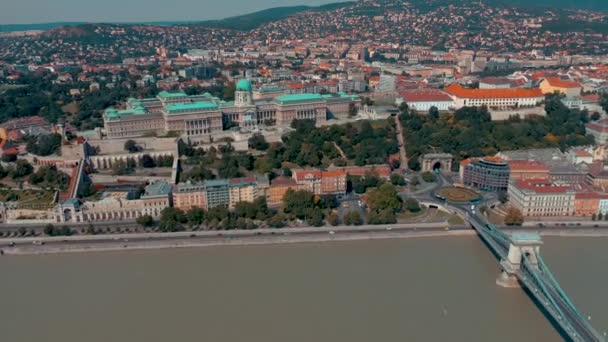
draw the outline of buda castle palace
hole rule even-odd
[[[222,101],[208,93],[190,96],[180,92],[175,93],[163,91],[154,98],[137,99],[129,98],[123,111],[112,108],[106,110],[103,116],[106,136],[111,139],[130,138],[148,135],[164,135],[170,132],[174,132],[191,139],[197,140],[236,125],[243,128],[254,128],[261,125],[268,126],[288,126],[295,119],[314,119],[318,124],[326,122],[330,118],[347,117],[351,106],[359,106],[359,96],[341,93],[321,95],[309,93],[280,95],[271,99],[254,101],[252,85],[248,79],[242,79],[236,84],[235,102]]]

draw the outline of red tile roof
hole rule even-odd
[[[294,179],[282,176],[281,176],[272,180],[270,187],[281,186],[293,186],[297,185],[296,181]]]
[[[516,187],[523,190],[527,190],[532,191],[538,193],[563,193],[569,190],[574,190],[573,186],[568,184],[560,185],[555,184],[548,180],[544,179],[539,179],[537,180],[517,180],[515,183]]]
[[[512,173],[513,172],[536,171],[544,171],[548,172],[549,169],[544,163],[536,161],[520,160],[512,160],[507,162]]]
[[[497,89],[468,89],[459,84],[453,83],[445,89],[446,92],[459,98],[478,99],[501,98],[542,98],[544,95],[540,89],[525,89],[519,88]]]
[[[586,128],[589,129],[599,132],[606,133],[608,133],[608,119],[603,119],[598,121],[589,123],[586,124]]]
[[[573,81],[568,80],[564,80],[560,78],[556,77],[548,77],[544,79],[551,85],[551,86],[561,88],[577,88],[582,86],[578,83]]]
[[[399,94],[406,102],[431,102],[448,101],[452,101],[451,97],[445,93],[437,89],[421,89],[419,90],[405,91]]]

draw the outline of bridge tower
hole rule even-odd
[[[525,256],[532,266],[538,267],[538,257],[541,244],[542,246],[542,241],[539,235],[535,233],[514,233],[511,237],[507,258],[500,261],[500,263],[503,269],[496,282],[499,286],[511,288],[520,287],[517,275],[523,262],[524,256]]]

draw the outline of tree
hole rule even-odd
[[[390,177],[391,184],[395,185],[396,186],[405,186],[406,184],[404,177],[396,173],[392,173]]]
[[[47,224],[44,229],[44,234],[50,236],[52,236],[55,229],[55,227],[51,224]]]
[[[338,226],[340,223],[340,218],[337,212],[333,211],[328,215],[327,220],[327,221],[330,225],[334,226]]]
[[[148,215],[144,215],[137,218],[136,221],[138,224],[144,227],[149,227],[153,225],[154,224],[154,220],[152,216]]]
[[[601,213],[598,213],[597,218],[598,221],[602,221],[603,219],[603,213],[599,212]]]
[[[603,94],[600,100],[600,105],[604,110],[604,111],[608,113],[608,94]]]
[[[2,179],[8,175],[9,173],[10,172],[6,169],[0,164],[0,179]]]
[[[207,214],[205,210],[201,208],[195,207],[190,209],[187,213],[187,218],[189,223],[195,225],[199,225],[203,223],[207,218]]]
[[[422,209],[421,208],[418,201],[417,200],[412,198],[408,198],[405,202],[404,205],[406,209],[407,210],[414,213],[417,212],[418,212]]]
[[[21,178],[29,175],[33,172],[33,168],[32,166],[27,160],[23,159],[19,159],[16,164],[12,177],[14,179]]]
[[[349,117],[353,117],[357,115],[358,113],[358,109],[354,103],[350,103],[349,106],[348,115]]]
[[[396,221],[395,214],[402,210],[402,203],[394,185],[388,183],[384,183],[380,187],[369,192],[367,203],[369,208],[368,223],[373,224],[393,223]]]
[[[118,160],[113,163],[112,168],[112,174],[116,176],[121,175],[125,175],[131,172],[132,170],[130,166],[122,160]]]
[[[593,213],[591,217],[592,221],[596,221],[597,217],[596,213]]]
[[[414,188],[420,184],[420,181],[417,175],[412,176],[412,177],[410,181],[410,185],[413,189]]]
[[[268,143],[263,135],[259,133],[255,133],[248,141],[248,145],[250,148],[255,149],[259,151],[265,151],[269,148],[269,144]]]
[[[432,106],[429,110],[429,117],[433,120],[437,120],[439,117],[439,111],[436,106]]]
[[[393,159],[391,163],[391,166],[393,170],[399,169],[401,165],[401,161],[398,159]]]
[[[436,182],[437,178],[436,175],[429,171],[427,171],[422,173],[422,178],[425,182],[430,183]]]
[[[519,209],[511,207],[507,210],[507,212],[504,219],[505,224],[509,226],[520,226],[524,223],[524,218],[522,213]]]
[[[171,207],[167,207],[161,211],[161,216],[159,222],[159,227],[162,232],[174,232],[183,230],[182,224],[187,222],[187,218],[185,214],[179,209]]]
[[[306,222],[310,225],[315,227],[319,227],[324,225],[323,217],[323,213],[321,210],[317,209],[312,209],[307,213],[306,218]]]
[[[7,163],[15,162],[17,159],[17,154],[8,154],[4,153],[3,155],[2,153],[1,161]]]
[[[69,176],[63,172],[57,170],[56,166],[49,166],[45,165],[40,167],[36,172],[31,174],[28,179],[31,184],[44,186],[47,187],[51,187],[56,190],[62,190],[66,189],[69,181]]]
[[[52,154],[57,152],[61,145],[62,140],[62,136],[56,133],[51,134],[45,134],[34,137],[29,137],[25,140],[27,140],[26,150],[31,153],[40,156],[48,156]]]
[[[591,120],[594,121],[598,121],[601,117],[601,116],[598,112],[594,112],[590,117]]]
[[[344,223],[347,225],[356,225],[356,226],[360,225],[364,222],[363,221],[359,212],[357,211],[351,211],[345,215],[344,218]]]
[[[268,222],[269,226],[273,228],[281,228],[285,227],[286,223],[286,219],[284,215],[279,213],[271,217]]]
[[[420,162],[419,162],[418,158],[410,158],[408,161],[408,166],[411,170],[415,171],[419,171],[421,168]]]
[[[311,210],[315,208],[314,194],[310,192],[304,190],[300,190],[296,191],[289,189],[285,194],[283,198],[283,211],[288,214],[292,214],[299,219],[305,219],[307,215]]]
[[[141,149],[134,140],[129,139],[129,140],[126,141],[124,145],[124,150],[128,151],[130,153],[135,153],[141,151]]]
[[[153,168],[157,165],[156,164],[154,160],[150,155],[146,154],[145,153],[142,157],[141,162],[141,166],[145,168]]]

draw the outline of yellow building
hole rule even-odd
[[[567,97],[571,97],[580,96],[582,87],[579,83],[573,81],[567,80],[563,80],[557,77],[548,77],[543,79],[539,85],[539,88],[542,90],[543,94],[550,94],[556,92],[566,95]]]

